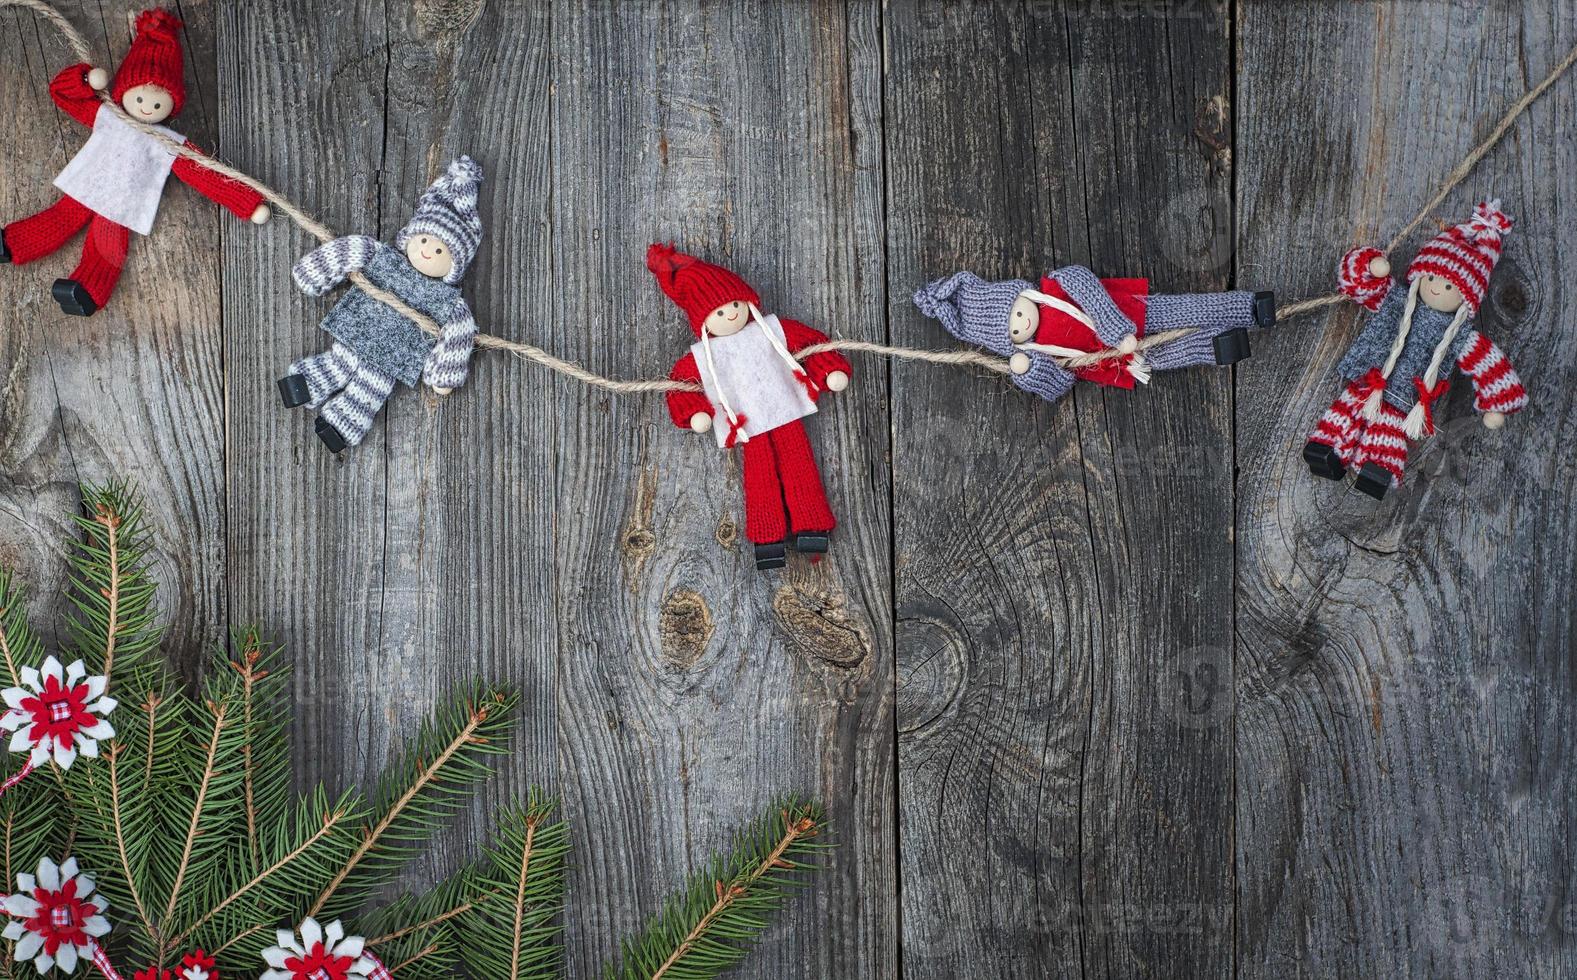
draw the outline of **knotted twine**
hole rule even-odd
[[[1483,157],[1496,147],[1520,116],[1577,63],[1576,44],[1546,76],[1510,106],[1490,133],[1449,173],[1436,193],[1390,241],[1385,251],[1391,254],[1469,175]],[[155,127],[130,117],[106,89],[96,94],[123,122],[156,140],[172,152],[253,190],[323,244],[336,237],[329,229],[275,189],[201,151],[177,141]],[[602,376],[535,346],[480,333],[474,340],[479,347],[504,351],[586,384],[620,394],[703,390],[697,384],[669,379],[623,380]],[[1012,374],[1008,359],[977,351],[918,349],[857,340],[837,339],[803,348],[793,355],[800,361],[816,353],[836,350],[870,353],[906,360],[982,368],[1005,375]],[[63,15],[43,0],[0,0],[0,7],[20,7],[33,11],[54,26],[81,63],[93,63],[92,53],[85,39]],[[354,271],[347,278],[369,296],[401,314],[431,336],[441,335],[440,324]],[[1290,318],[1342,302],[1342,294],[1334,293],[1292,303],[1278,308],[1278,319]],[[1109,348],[1073,357],[1053,357],[1058,365],[1070,371],[1128,354]],[[1141,351],[1195,334],[1202,328],[1183,327],[1140,338],[1136,350]]]

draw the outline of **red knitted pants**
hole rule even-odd
[[[785,540],[791,527],[795,533],[832,531],[836,526],[805,430],[800,421],[792,421],[778,428],[751,438],[742,446],[747,538],[757,545]]]
[[[1309,441],[1330,446],[1335,449],[1342,462],[1347,465],[1357,465],[1355,453],[1364,430],[1364,420],[1361,413],[1365,392],[1354,382],[1348,382],[1343,391],[1326,411],[1309,437]]]
[[[129,230],[96,214],[69,196],[62,196],[59,201],[39,213],[6,226],[4,231],[6,245],[15,264],[24,264],[54,253],[86,224],[88,229],[79,266],[69,277],[83,285],[101,308],[107,303],[117,283],[126,258],[129,245]]]
[[[1391,476],[1396,486],[1402,483],[1409,452],[1409,441],[1404,431],[1405,415],[1389,403],[1382,403],[1379,418],[1365,426],[1359,445],[1358,464],[1375,463],[1385,469]]]
[[[1373,462],[1384,468],[1399,486],[1403,478],[1409,453],[1409,442],[1404,432],[1405,414],[1387,402],[1382,402],[1379,418],[1371,422],[1362,416],[1362,406],[1366,395],[1356,382],[1349,382],[1343,392],[1326,411],[1309,437],[1309,441],[1332,446],[1346,466],[1359,467],[1368,462]]]

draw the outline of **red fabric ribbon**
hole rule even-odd
[[[2,783],[0,783],[0,795],[2,795],[19,783],[33,771],[36,767],[30,758],[20,770],[8,778]]]
[[[1427,387],[1421,378],[1413,378],[1413,384],[1418,395],[1419,404],[1423,407],[1425,419],[1425,433],[1432,436],[1435,432],[1433,417],[1433,403],[1446,392],[1449,385],[1449,379],[1440,379],[1432,389]]]
[[[1039,309],[1039,324],[1035,338],[1036,343],[1053,345],[1088,352],[1104,350],[1105,345],[1094,331],[1073,316],[1043,304]],[[1146,314],[1144,297],[1148,294],[1148,280],[1128,278],[1124,279],[1102,279],[1101,282],[1119,309],[1134,325],[1134,335],[1140,338],[1144,337]],[[1134,389],[1137,380],[1128,369],[1134,355],[1106,359],[1096,364],[1074,369],[1073,373],[1079,379],[1124,389]],[[1064,289],[1052,277],[1043,277],[1039,290],[1047,295],[1073,302]]]
[[[89,939],[88,943],[93,963],[107,980],[124,980],[116,970],[106,953],[96,940]]]
[[[747,416],[739,413],[732,421],[724,443],[724,448],[732,448],[734,447],[743,428],[747,424],[748,420]]]
[[[1372,368],[1356,382],[1361,402],[1376,390],[1383,390],[1386,385],[1386,380],[1379,367]]]

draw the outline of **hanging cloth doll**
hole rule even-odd
[[[299,260],[292,271],[299,288],[310,295],[323,295],[355,270],[438,323],[442,333],[436,340],[400,312],[353,287],[322,321],[321,328],[335,339],[330,349],[294,362],[278,386],[287,409],[305,405],[321,412],[315,423],[316,433],[329,450],[337,453],[362,441],[397,382],[414,387],[423,380],[443,395],[466,381],[477,327],[458,287],[480,244],[483,229],[477,206],[481,167],[463,155],[423,193],[413,218],[399,231],[393,248],[367,236],[344,236],[326,244]]]
[[[967,271],[922,286],[913,299],[920,312],[937,319],[952,336],[1008,358],[1014,384],[1052,402],[1063,397],[1078,379],[1125,389],[1149,380],[1151,372],[1207,364],[1231,364],[1249,356],[1248,327],[1268,328],[1276,323],[1274,294],[1237,291],[1195,294],[1152,294],[1145,279],[1101,279],[1084,266],[1067,266],[1042,278],[1040,290],[1023,280],[987,281]],[[1095,364],[1068,371],[1056,359],[1111,349],[1120,353]],[[1194,328],[1193,334],[1138,351],[1138,339],[1184,327]]]
[[[69,277],[56,280],[51,293],[65,313],[87,317],[107,305],[120,276],[129,249],[130,231],[145,236],[151,233],[167,179],[172,174],[240,218],[261,224],[271,215],[260,194],[185,157],[129,125],[96,94],[109,83],[105,72],[80,63],[58,73],[49,89],[57,106],[94,132],[54,182],[63,196],[46,210],[0,229],[0,262],[25,264],[54,253],[86,225],[88,229],[79,264]],[[150,124],[159,124],[179,113],[185,102],[183,55],[178,34],[182,23],[167,11],[154,9],[137,15],[135,38],[113,81],[112,95],[131,118]],[[189,147],[193,145],[173,130],[157,125],[158,131]]]
[[[807,347],[828,341],[826,336],[796,321],[761,313],[759,294],[733,272],[656,243],[649,248],[646,262],[665,294],[686,313],[697,341],[675,366],[670,378],[702,384],[704,392],[670,392],[666,398],[674,425],[698,432],[714,431],[719,448],[739,447],[742,453],[747,535],[754,545],[757,569],[783,568],[786,563],[786,543],[792,532],[795,550],[818,558],[828,550],[830,533],[836,525],[801,418],[817,412],[817,402],[824,391],[841,391],[847,386],[851,367],[838,351],[816,352],[801,363],[793,354]]]
[[[1394,288],[1390,264],[1378,248],[1359,248],[1344,256],[1339,271],[1340,291],[1373,313],[1337,368],[1345,388],[1320,419],[1304,448],[1304,458],[1314,475],[1341,481],[1348,468],[1358,469],[1357,488],[1378,499],[1403,479],[1410,443],[1435,434],[1435,406],[1447,390],[1453,365],[1467,375],[1475,391],[1475,405],[1487,427],[1498,428],[1506,416],[1527,406],[1527,392],[1502,350],[1472,326],[1512,222],[1495,201],[1478,204],[1470,221],[1446,229],[1422,247],[1407,270],[1407,289]]]

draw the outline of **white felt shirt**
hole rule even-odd
[[[107,106],[99,106],[92,134],[86,143],[53,182],[56,187],[97,214],[142,235],[150,234],[161,201],[163,190],[177,156],[174,151],[129,125]],[[186,142],[180,134],[163,126],[156,128],[180,143]]]
[[[741,430],[747,438],[756,436],[816,412],[816,404],[768,339],[764,329],[771,329],[780,343],[787,344],[777,315],[767,315],[762,322],[753,321],[737,333],[709,339],[715,376],[701,343],[692,344],[691,350],[698,366],[704,391],[717,409],[713,430],[720,448],[728,439],[729,420],[722,409],[724,398],[735,413],[747,419]]]

